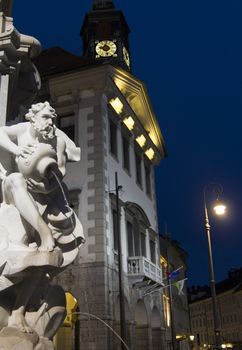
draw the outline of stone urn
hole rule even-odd
[[[46,176],[47,171],[52,167],[55,168],[57,165],[57,156],[56,151],[50,144],[44,143],[37,143],[34,147],[33,153],[26,156],[25,158],[20,156],[16,158],[16,161],[19,172],[26,178],[32,178],[37,181],[43,180]]]

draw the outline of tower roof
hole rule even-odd
[[[115,6],[112,0],[94,0],[93,2],[92,9],[95,10],[112,9],[116,8],[115,7]]]

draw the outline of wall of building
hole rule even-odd
[[[242,290],[240,289],[233,288],[217,295],[217,308],[221,332],[221,342],[225,343],[242,344]],[[209,345],[214,344],[214,336],[212,302],[210,297],[205,297],[202,299],[191,302],[189,306],[190,310],[191,323],[192,331],[195,336],[195,346],[197,350],[201,347],[206,347]]]
[[[167,307],[164,311],[165,313],[166,336],[168,344],[172,344],[172,332],[171,328],[172,326],[171,321],[173,322],[174,334],[177,340],[177,345],[179,350],[189,350],[191,345],[190,340],[191,330],[190,323],[188,302],[187,285],[186,276],[187,264],[186,262],[187,254],[180,246],[178,242],[174,241],[167,235],[164,236],[160,237],[161,253],[161,261],[164,266],[165,275],[164,276],[165,284],[171,284],[171,288],[165,288],[163,291],[163,298],[165,298],[167,303]],[[167,272],[170,272],[178,270],[179,272],[176,278],[168,279]],[[184,280],[184,285],[181,293],[178,288],[174,286],[175,282]],[[168,307],[171,303],[172,310]],[[170,310],[173,314],[171,319]],[[169,263],[169,269],[167,268]]]
[[[108,105],[108,97],[110,90],[106,94],[106,73],[101,66],[93,75],[84,71],[56,77],[49,81],[49,87],[52,103],[60,116],[70,113],[74,113],[75,127],[75,141],[81,147],[82,155],[81,162],[68,165],[67,174],[65,181],[68,186],[74,206],[83,225],[86,242],[81,248],[79,255],[74,264],[57,276],[56,281],[73,294],[77,300],[79,309],[83,313],[94,314],[110,325],[115,330],[119,331],[119,292],[117,256],[114,251],[112,213],[112,196],[115,189],[115,172],[118,173],[119,184],[123,186],[120,195],[121,203],[132,202],[137,204],[143,211],[150,224],[151,234],[148,229],[146,233],[147,253],[147,259],[150,260],[149,241],[149,233],[156,239],[156,264],[159,269],[157,218],[155,195],[154,174],[152,169],[151,176],[152,193],[150,198],[136,183],[135,174],[134,147],[134,141],[130,140],[130,162],[131,166],[130,175],[125,172],[122,165],[122,145],[120,120],[118,124],[118,156],[116,160],[109,152],[109,119],[111,111]],[[132,349],[144,350],[165,347],[161,293],[159,292],[144,298],[141,290],[133,286],[135,279],[131,280],[127,274],[128,259],[125,212],[125,208],[121,207],[121,229],[123,256],[124,282],[127,328],[127,341]],[[118,349],[120,345],[115,336],[101,322],[86,315],[82,315],[80,319],[80,328],[79,339],[80,349],[111,350]],[[142,163],[143,180],[144,178],[144,168]]]

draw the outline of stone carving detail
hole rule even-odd
[[[41,83],[39,74],[36,68],[30,58],[36,57],[41,51],[41,44],[37,39],[31,36],[20,33],[14,26],[14,22],[11,16],[11,11],[13,0],[0,0],[0,85],[0,125],[4,125],[7,120],[13,120],[18,117],[22,118],[26,111],[34,100],[39,92]]]
[[[68,192],[63,180],[66,170],[66,161],[80,161],[80,149],[76,147],[69,137],[55,126],[56,112],[47,102],[32,105],[26,116],[27,122],[0,127],[0,175],[2,191],[2,199],[0,210],[0,349],[9,350],[16,349],[31,349],[41,350],[54,349],[51,340],[66,316],[65,301],[65,293],[60,286],[51,284],[51,279],[74,260],[84,239],[82,225],[73,211],[68,205]]]

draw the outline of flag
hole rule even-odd
[[[183,279],[172,284],[173,285],[177,288],[178,292],[178,295],[184,295],[183,291],[185,279],[186,280],[188,279],[186,278],[184,279]]]
[[[182,266],[177,269],[171,272],[167,273],[168,278],[172,279],[170,280],[175,280],[179,275],[183,266]]]

